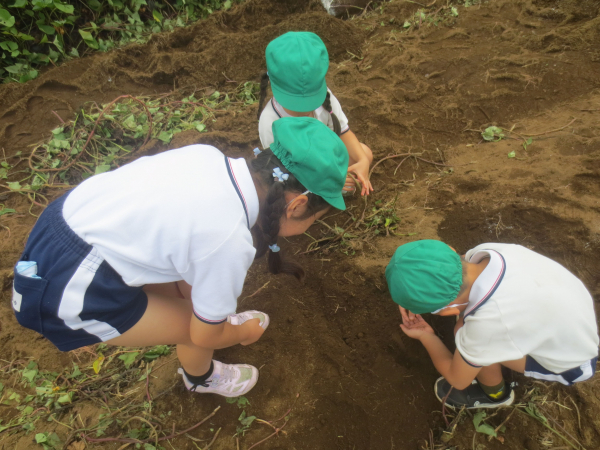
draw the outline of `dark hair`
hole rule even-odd
[[[258,106],[257,117],[259,120],[263,109],[263,105],[267,95],[267,89],[269,81],[269,76],[266,72],[261,75],[260,86],[260,93]],[[333,130],[338,136],[341,135],[341,126],[339,120],[336,115],[332,111],[331,101],[330,97],[330,93],[331,92],[327,91],[326,97],[324,102],[322,106],[326,111],[330,113],[333,125]]]
[[[294,192],[300,194],[307,190],[296,178],[293,174],[289,173],[288,179],[283,182],[277,181],[273,176],[273,169],[278,167],[285,173],[289,172],[269,148],[259,154],[250,164],[251,173],[266,187],[268,187],[265,201],[261,208],[257,224],[252,229],[256,242],[257,251],[256,258],[260,258],[269,250],[269,246],[277,243],[281,219],[285,212],[286,207],[285,192]],[[292,275],[299,280],[304,279],[304,271],[299,264],[283,259],[280,252],[269,251],[268,260],[269,271],[274,274],[284,273]],[[323,198],[313,193],[308,193],[307,210],[304,219],[330,206]]]

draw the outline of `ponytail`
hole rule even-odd
[[[280,221],[286,210],[285,192],[303,193],[307,190],[290,172],[286,180],[281,182],[273,177],[273,169],[280,168],[283,172],[287,172],[281,161],[268,149],[258,154],[250,163],[250,167],[253,177],[257,177],[263,186],[268,187],[266,197],[260,211],[258,221],[252,230],[255,240],[257,250],[255,258],[260,258],[269,250],[268,261],[269,271],[274,274],[284,273],[295,276],[298,280],[302,281],[305,275],[303,268],[298,264],[284,259],[276,246],[280,229]],[[307,193],[308,199],[306,217],[313,215],[330,206],[323,198],[313,193]]]
[[[332,120],[333,126],[333,130],[339,137],[341,134],[341,125],[335,113],[332,112],[332,108],[331,104],[330,93],[331,92],[327,91],[326,97],[324,102],[322,106],[326,111],[330,113],[330,116]]]
[[[263,107],[263,105],[267,95],[267,89],[269,81],[269,77],[268,72],[266,72],[261,75],[260,84],[260,93],[258,106],[257,117],[259,120]]]

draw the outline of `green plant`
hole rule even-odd
[[[240,408],[244,408],[249,405],[251,404],[245,396],[241,396],[239,397],[226,398],[226,402],[230,404],[236,404]]]
[[[35,436],[35,441],[42,446],[44,450],[60,450],[62,447],[62,443],[56,434],[56,433],[52,432],[52,433],[45,432],[43,433],[37,433]]]
[[[88,0],[84,2],[72,0],[9,0],[0,9],[0,52],[2,58],[0,62],[0,79],[4,82],[16,81],[22,83],[37,77],[39,67],[50,63],[55,64],[62,60],[77,57],[87,49],[105,51],[131,43],[145,43],[153,33],[172,30],[204,17],[219,9],[230,9],[233,0],[176,0],[172,2],[165,0]]]
[[[250,429],[251,424],[256,420],[256,416],[247,416],[246,412],[244,409],[237,420],[241,423],[237,426],[236,431],[236,435],[245,435],[245,432]]]
[[[505,136],[504,131],[502,128],[495,126],[490,126],[485,129],[481,134],[484,140],[489,141],[494,141],[496,142],[502,140]]]
[[[485,434],[492,437],[498,437],[496,429],[490,425],[484,422],[487,416],[486,411],[481,411],[474,414],[473,423],[475,427],[476,432],[480,433]],[[503,432],[505,431],[505,427],[503,426],[497,431]]]

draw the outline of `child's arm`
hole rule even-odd
[[[435,367],[446,380],[455,388],[461,390],[469,386],[481,369],[481,367],[473,367],[466,363],[458,351],[452,354],[443,343],[435,334],[434,330],[428,325],[420,315],[415,315],[413,319],[400,325],[405,334],[412,338],[420,340],[429,354]]]
[[[350,129],[340,136],[341,140],[345,145],[349,154],[350,164],[348,171],[355,174],[362,186],[361,195],[368,195],[373,189],[369,179],[369,169],[370,163],[360,143],[354,133]]]
[[[237,344],[248,345],[256,341],[262,336],[264,329],[259,325],[260,321],[257,319],[248,320],[241,325],[232,325],[226,322],[215,325],[204,323],[193,316],[190,326],[190,333],[192,342],[199,347],[214,349],[219,349],[229,347]]]

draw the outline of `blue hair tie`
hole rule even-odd
[[[275,167],[273,170],[273,177],[277,179],[277,181],[282,182],[288,180],[289,176],[289,174],[285,173],[283,173],[279,167]]]
[[[269,249],[273,252],[278,252],[280,251],[280,247],[276,244],[272,244],[274,245],[269,245]]]
[[[257,147],[258,148],[253,149],[253,151],[256,158],[261,152],[262,154],[262,151]]]

